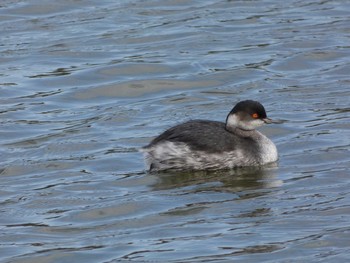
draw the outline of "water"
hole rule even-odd
[[[350,232],[349,125],[350,66],[348,1],[342,1],[153,1],[23,1],[7,0],[0,3],[1,46],[0,101],[1,165],[0,216],[0,262],[346,262],[350,260],[349,236]],[[260,129],[277,144],[280,155],[279,166],[214,172],[147,174],[139,149],[166,128],[185,120],[196,118],[223,120],[233,105],[241,99],[256,99],[263,103],[270,117],[287,120],[284,124],[268,126]]]

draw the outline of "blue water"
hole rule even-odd
[[[350,230],[349,128],[350,112],[349,102],[350,66],[349,3],[345,1],[171,1],[26,1],[5,0],[0,3],[0,138],[0,262],[269,262],[346,262],[350,260],[349,234]],[[198,118],[223,121],[234,104],[242,99],[254,99],[263,103],[270,118],[286,120],[283,124],[263,127],[261,131],[274,141],[279,151],[280,159],[277,167],[210,172],[148,174],[138,150],[165,129],[186,120]]]

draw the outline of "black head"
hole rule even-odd
[[[251,118],[258,119],[266,119],[267,117],[265,109],[262,104],[261,104],[257,101],[250,100],[246,100],[238,103],[235,106],[231,111],[230,114],[234,114],[240,112],[244,112],[253,117]]]
[[[243,130],[253,130],[258,127],[266,123],[272,123],[271,119],[267,118],[266,112],[263,106],[259,102],[251,100],[247,100],[237,103],[236,105],[231,111],[228,115],[226,121],[226,130],[234,130],[235,128],[239,128]]]

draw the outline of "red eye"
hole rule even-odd
[[[251,117],[255,119],[259,118],[259,115],[256,113],[254,113],[250,116],[253,116]]]

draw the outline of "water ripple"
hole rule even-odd
[[[51,262],[56,261],[97,262],[193,262],[204,261],[275,262],[280,261],[321,262],[346,262],[350,255],[348,247],[349,223],[349,84],[348,3],[344,1],[174,1],[91,1],[82,5],[78,1],[25,2],[6,0],[0,5],[0,23],[2,30],[0,100],[0,174],[2,186],[0,191],[1,231],[0,262]],[[224,121],[228,112],[236,102],[244,99],[255,99],[262,102],[271,118],[285,120],[279,124],[260,129],[276,143],[280,157],[277,166],[212,172],[147,174],[142,157],[138,150],[166,128],[186,120],[198,118]]]

